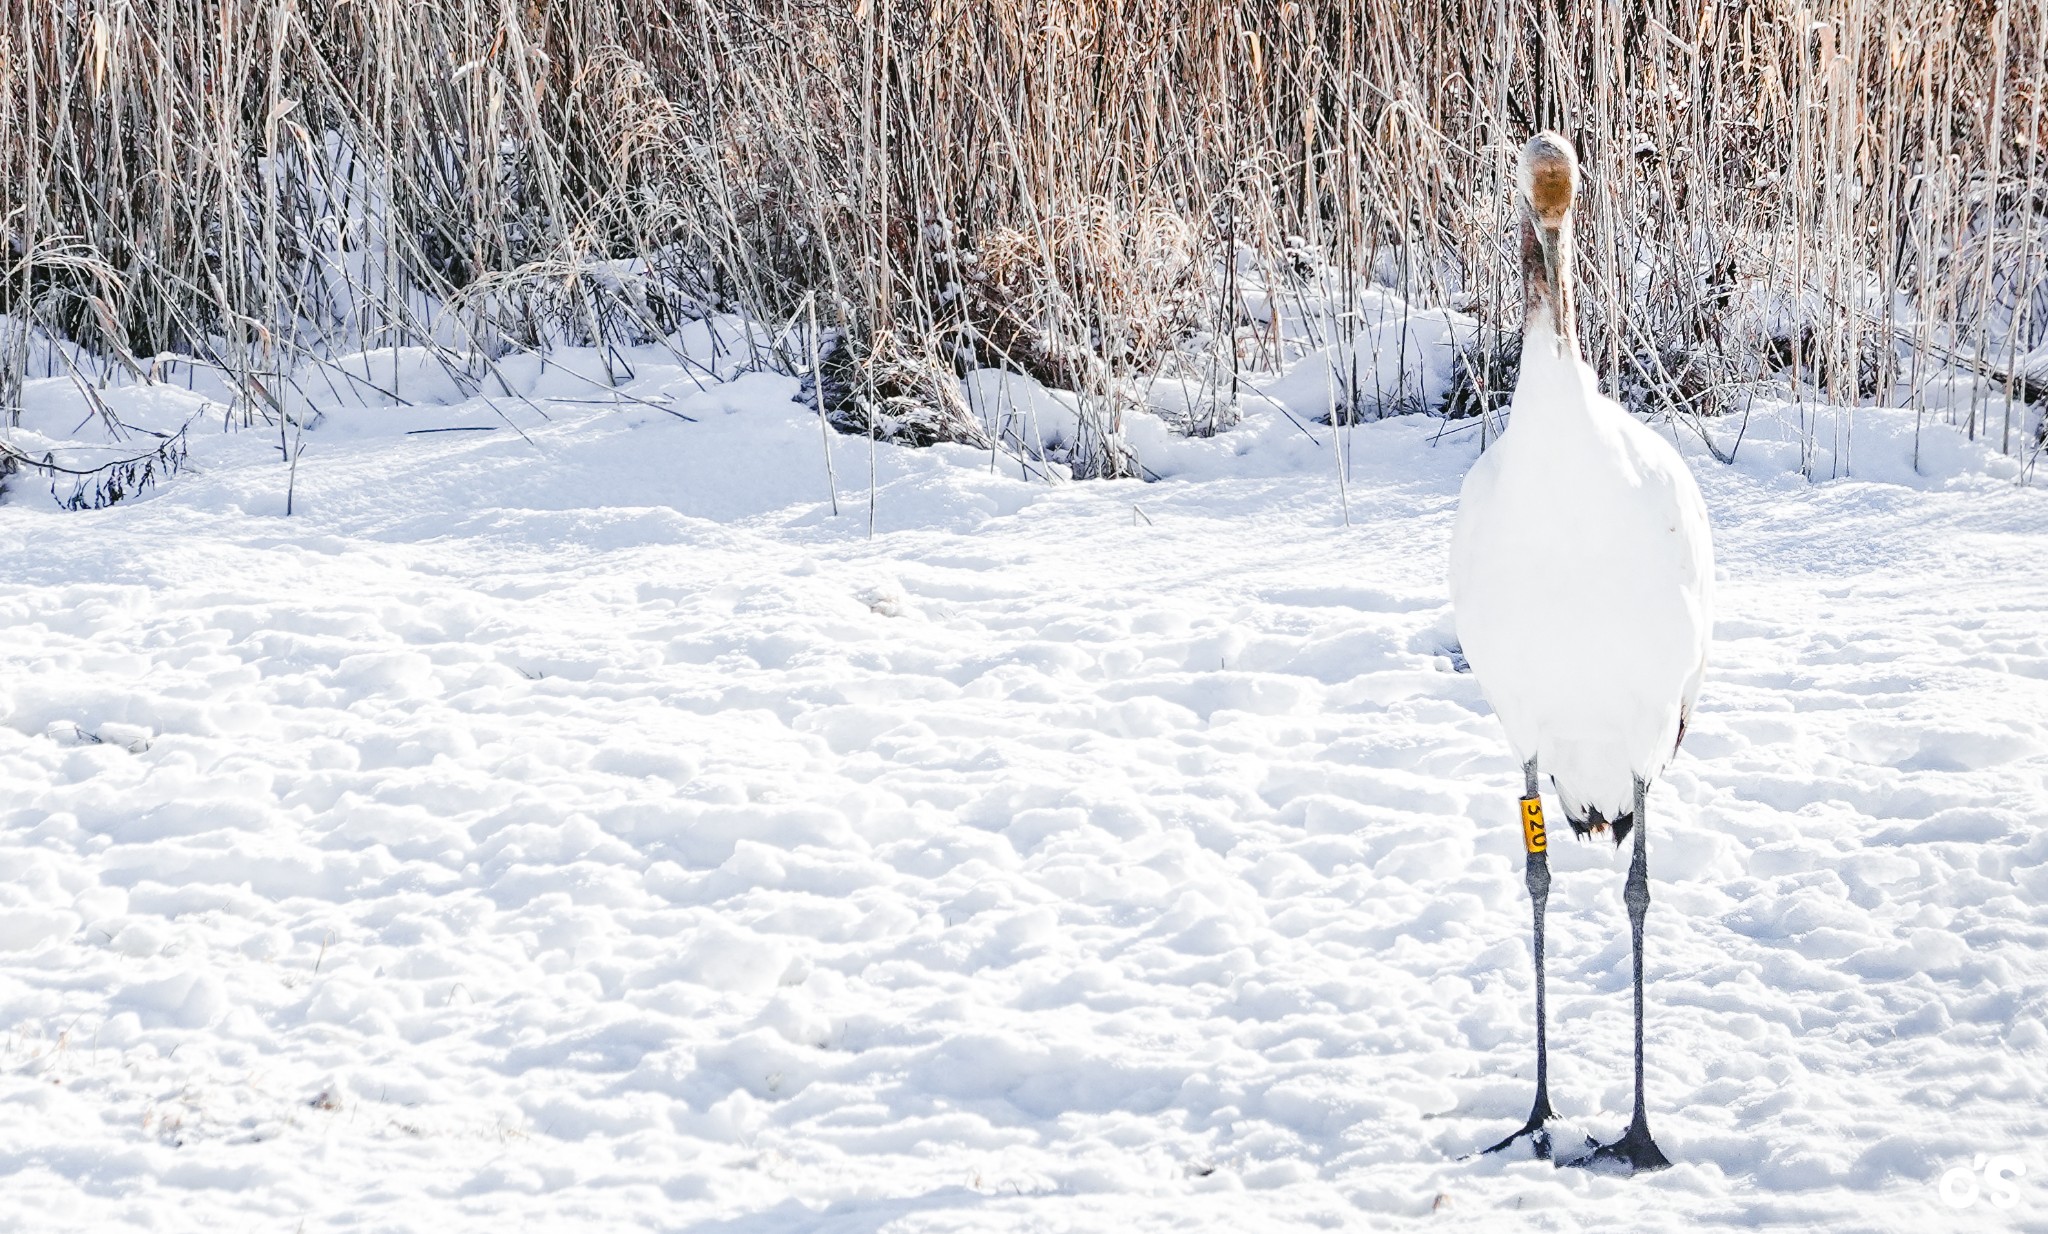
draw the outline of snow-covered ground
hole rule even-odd
[[[2048,1229],[2048,496],[1942,427],[1910,468],[1911,415],[1858,412],[1857,455],[1878,478],[1809,483],[1764,414],[1731,468],[1692,458],[1714,516],[1721,575],[1716,663],[1685,750],[1653,793],[1649,1046],[1651,1121],[1677,1168],[1630,1180],[1469,1153],[1523,1118],[1533,1082],[1528,935],[1510,757],[1472,679],[1453,670],[1444,574],[1448,525],[1475,434],[1418,416],[1351,428],[1345,526],[1330,431],[1263,408],[1212,441],[1140,443],[1162,482],[1043,483],[963,449],[877,450],[874,538],[868,538],[867,443],[834,438],[842,514],[828,512],[819,425],[772,374],[715,383],[644,355],[620,408],[559,366],[518,368],[522,397],[439,405],[428,366],[404,377],[413,407],[335,406],[304,440],[289,519],[275,433],[195,424],[191,467],[137,502],[67,514],[19,475],[0,527],[0,1229],[811,1231],[1421,1229]],[[1562,1114],[1603,1139],[1621,1130],[1631,1097],[1622,860],[1601,845],[1555,844],[1551,919],[1552,1095]],[[61,438],[85,413],[65,379],[29,383],[27,433]],[[169,430],[202,404],[167,386],[109,394],[136,423]],[[2007,1153],[2027,1167],[2008,1195],[1977,1161]]]

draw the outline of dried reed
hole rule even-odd
[[[78,343],[104,380],[178,351],[225,373],[247,418],[282,424],[305,357],[424,345],[478,381],[508,348],[663,341],[687,318],[735,309],[768,323],[823,319],[790,371],[821,369],[820,409],[843,428],[916,440],[988,441],[952,381],[963,365],[1006,364],[1077,391],[1106,444],[1081,471],[1126,474],[1115,433],[1145,380],[1169,370],[1209,380],[1227,405],[1240,367],[1281,360],[1245,285],[1281,289],[1305,316],[1334,297],[1332,332],[1360,280],[1376,277],[1415,302],[1463,307],[1487,325],[1455,407],[1481,414],[1497,404],[1515,313],[1506,176],[1516,146],[1538,126],[1570,134],[1589,173],[1580,257],[1587,350],[1615,390],[1688,418],[1717,415],[1766,378],[1830,403],[1872,398],[1932,408],[2009,452],[2033,449],[2022,404],[2048,385],[2025,361],[2048,340],[2048,178],[2043,149],[2048,20],[2040,3],[1445,0],[1420,6],[1374,0],[1202,3],[1107,0],[5,0],[0,5],[0,408],[15,408],[37,333]],[[1955,369],[1983,376],[1960,407],[1928,396]]]

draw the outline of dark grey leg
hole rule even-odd
[[[1532,902],[1536,1024],[1536,1091],[1530,1116],[1524,1126],[1484,1152],[1491,1153],[1504,1149],[1527,1135],[1538,1158],[1550,1158],[1551,1138],[1545,1124],[1555,1116],[1547,1095],[1547,1024],[1545,986],[1545,915],[1550,884],[1546,847],[1525,853],[1525,882]],[[1536,799],[1539,793],[1536,760],[1532,758],[1525,766],[1526,799]]]
[[[1634,849],[1623,897],[1630,917],[1634,959],[1633,993],[1635,1022],[1634,1035],[1635,1102],[1631,1125],[1620,1139],[1597,1149],[1592,1160],[1621,1163],[1633,1171],[1667,1168],[1671,1163],[1654,1141],[1648,1128],[1644,1090],[1644,924],[1650,899],[1647,869],[1647,783],[1639,779],[1635,782]]]

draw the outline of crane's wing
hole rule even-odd
[[[1668,517],[1675,550],[1669,562],[1673,582],[1687,595],[1698,656],[1681,692],[1674,751],[1681,742],[1705,680],[1712,636],[1714,567],[1711,531],[1706,507],[1695,478],[1674,446],[1630,416],[1625,434],[1648,493]]]

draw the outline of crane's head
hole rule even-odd
[[[1565,137],[1553,131],[1537,133],[1523,148],[1517,165],[1517,189],[1523,207],[1540,229],[1557,230],[1565,224],[1574,200],[1578,179],[1577,161],[1573,149]]]
[[[1566,137],[1547,130],[1536,135],[1524,146],[1517,163],[1516,188],[1523,215],[1523,276],[1527,319],[1549,329],[1559,344],[1576,346],[1571,277],[1571,238],[1570,216],[1578,182],[1577,159]]]

